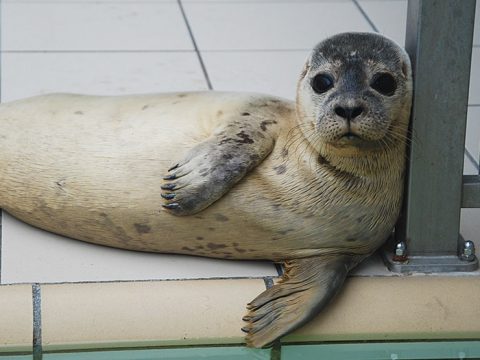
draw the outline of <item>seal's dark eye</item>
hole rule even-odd
[[[370,86],[375,90],[383,95],[388,96],[392,96],[394,93],[396,89],[396,82],[393,76],[387,73],[379,73],[374,76],[372,82]]]
[[[333,87],[333,80],[331,76],[326,74],[318,74],[312,79],[311,84],[312,87],[315,92],[319,94],[323,93],[327,91],[331,88]]]

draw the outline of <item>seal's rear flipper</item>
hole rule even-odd
[[[300,327],[317,314],[336,294],[346,278],[351,262],[348,256],[328,256],[316,257],[292,260],[285,263],[285,273],[280,282],[264,292],[247,305],[248,314],[242,319],[248,323],[242,330],[247,333],[246,340],[248,346],[257,347],[267,346],[280,337]]]

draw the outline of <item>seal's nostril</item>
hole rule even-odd
[[[337,106],[334,110],[337,115],[348,120],[352,120],[358,116],[364,111],[363,107],[356,107],[354,108]]]
[[[355,107],[357,108],[353,108],[351,113],[351,117],[352,119],[358,116],[363,112],[363,108],[361,107]]]
[[[343,118],[347,118],[347,113],[343,107],[341,107],[337,106],[334,110],[337,115]]]

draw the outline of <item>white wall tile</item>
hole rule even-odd
[[[156,2],[136,4],[132,2],[128,3],[80,2],[58,3],[40,3],[36,2],[28,3],[9,2],[2,5],[2,50],[161,50],[192,50],[193,46],[180,10],[176,3]]]
[[[272,264],[267,262],[219,260],[189,256],[143,253],[110,248],[81,242],[56,235],[37,229],[17,220],[3,211],[2,240],[2,284],[30,282],[68,282],[91,281],[168,279],[202,278],[219,277],[249,277],[276,276],[277,272]]]
[[[167,52],[160,53],[2,53],[2,102],[35,95],[53,92],[67,92],[93,94],[107,94],[114,95],[119,94],[200,90],[207,90],[207,85],[196,54],[192,52],[173,53]]]
[[[204,52],[202,55],[211,81],[215,90],[232,91],[259,92],[283,97],[291,99],[295,99],[296,83],[309,51],[259,51],[257,52]]]
[[[391,38],[403,47],[405,42],[407,11],[407,1],[405,0],[396,1],[374,0],[360,0],[359,3],[372,21],[381,33]]]
[[[287,3],[281,2],[235,3],[184,3],[186,14],[200,50],[250,49],[291,49],[310,49],[317,43],[327,37],[336,33],[348,31],[371,31],[371,27],[352,2],[295,2]]]

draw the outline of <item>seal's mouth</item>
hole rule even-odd
[[[340,137],[340,139],[353,140],[357,139],[361,139],[361,137],[356,134],[353,133],[349,131],[349,132],[346,133]]]
[[[336,140],[331,143],[334,147],[341,148],[371,148],[374,144],[369,140],[364,138],[360,135],[352,131],[348,131],[343,134],[339,136]]]

